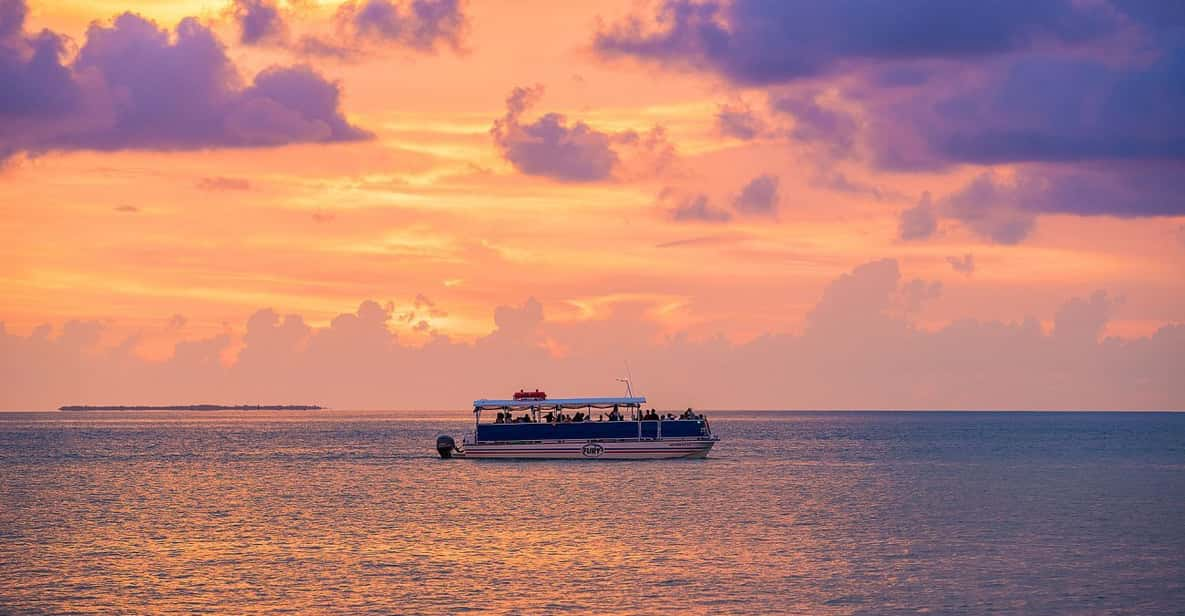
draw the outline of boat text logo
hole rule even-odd
[[[604,448],[602,445],[594,443],[588,443],[582,449],[582,454],[586,457],[598,457],[603,454]]]

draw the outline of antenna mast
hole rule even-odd
[[[627,374],[627,378],[618,378],[617,381],[625,383],[626,389],[627,397],[634,397],[632,390],[632,375],[628,365],[628,361],[625,361],[625,366]]]

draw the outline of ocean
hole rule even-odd
[[[1126,413],[709,412],[720,442],[707,460],[616,462],[438,460],[432,444],[440,432],[459,437],[471,427],[468,412],[352,412],[170,412],[0,413],[0,613],[423,614],[661,614],[1185,614],[1185,414]]]

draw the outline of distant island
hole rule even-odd
[[[211,411],[234,410],[269,410],[292,411],[321,410],[325,407],[314,405],[229,405],[195,404],[197,405],[149,406],[127,406],[123,405],[111,406],[73,405],[59,407],[59,411]]]

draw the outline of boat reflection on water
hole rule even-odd
[[[548,399],[546,393],[537,390],[531,392],[519,391],[510,399],[479,399],[474,402],[475,423],[473,432],[465,436],[460,446],[448,435],[438,436],[436,446],[441,458],[572,459],[649,459],[704,458],[719,438],[713,434],[707,418],[688,409],[677,417],[672,414],[660,415],[653,410],[643,413],[646,397],[629,395],[622,397],[584,397]],[[494,421],[488,421],[490,411],[496,413]],[[487,422],[482,421],[483,412],[487,413]]]

